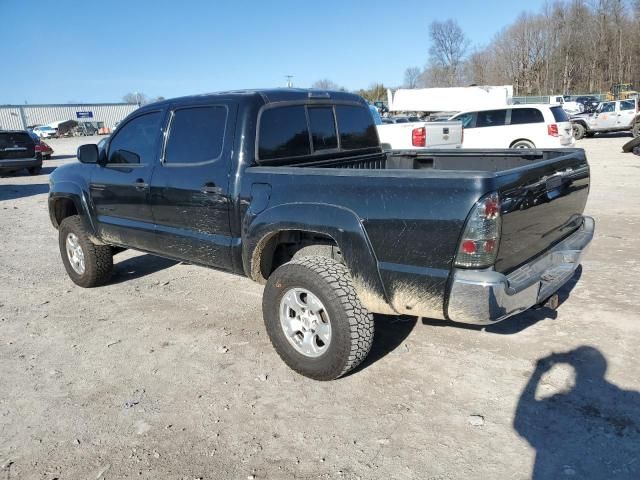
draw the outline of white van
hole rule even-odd
[[[538,105],[513,105],[505,108],[458,113],[449,120],[460,120],[464,128],[464,135],[463,148],[552,148],[573,147],[575,142],[570,121],[566,112],[560,106]]]

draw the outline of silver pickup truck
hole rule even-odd
[[[461,148],[463,140],[463,129],[461,121],[424,122],[426,121],[384,124],[376,108],[370,105],[370,109],[375,122],[380,143],[385,149],[406,151],[426,148],[433,149],[450,149]]]

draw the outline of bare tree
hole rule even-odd
[[[446,86],[454,86],[460,83],[460,75],[465,55],[469,46],[469,42],[461,28],[454,20],[449,19],[443,22],[433,21],[429,28],[429,33],[431,41],[431,46],[429,50],[430,57],[429,68],[431,68],[433,73],[444,76],[443,80]]]
[[[320,89],[325,90],[343,90],[338,84],[330,80],[325,78],[314,82],[312,85],[312,88]]]
[[[144,105],[150,103],[150,99],[144,93],[138,92],[131,92],[123,95],[123,102],[128,103],[140,105]]]
[[[420,80],[422,73],[419,67],[410,67],[405,70],[404,77],[404,88],[416,88]]]

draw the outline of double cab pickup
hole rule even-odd
[[[336,379],[358,365],[368,354],[374,335],[373,313],[425,317],[482,325],[495,323],[539,304],[552,304],[556,291],[572,277],[594,232],[594,219],[583,215],[589,189],[589,167],[582,149],[383,151],[369,107],[361,97],[349,93],[298,89],[276,89],[226,92],[177,98],[145,106],[132,113],[99,148],[91,143],[78,148],[78,160],[55,170],[50,177],[49,211],[52,224],[58,229],[61,258],[72,281],[83,287],[96,287],[109,281],[115,252],[128,248],[242,275],[265,285],[262,308],[266,330],[276,350],[286,364],[303,375],[320,380]]]

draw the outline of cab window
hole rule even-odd
[[[148,164],[153,162],[156,144],[160,128],[161,118],[161,112],[153,112],[136,117],[128,122],[118,130],[114,138],[109,141],[109,151],[108,164]]]
[[[602,113],[611,113],[615,111],[615,103],[613,102],[610,102],[606,103],[602,103],[600,109],[599,107],[599,112]]]
[[[630,110],[634,110],[635,108],[635,102],[632,100],[628,100],[624,101],[621,101],[620,104],[620,110],[623,111]]]

